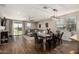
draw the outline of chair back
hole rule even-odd
[[[37,33],[34,33],[34,37],[36,41],[38,38],[38,37]]]
[[[60,36],[61,39],[64,33],[63,31]]]
[[[54,41],[56,40],[56,35],[53,33],[52,32],[51,40],[55,40]]]

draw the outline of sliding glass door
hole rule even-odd
[[[22,35],[23,34],[22,27],[23,27],[21,22],[13,22],[13,35]]]

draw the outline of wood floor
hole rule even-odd
[[[3,43],[5,44],[0,45],[0,54],[74,54],[79,52],[79,42],[73,41],[63,41],[63,44],[59,45],[61,46],[58,46],[54,49],[51,48],[50,52],[49,50],[43,51],[41,47],[41,50],[39,47],[38,49],[38,45],[37,47],[34,41],[34,38],[33,37],[25,36],[15,36],[12,38],[10,38],[8,43]]]

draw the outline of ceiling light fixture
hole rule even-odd
[[[54,14],[53,17],[53,18],[57,18],[57,9],[53,9]]]
[[[53,12],[53,16],[51,16],[52,18],[59,19],[57,16],[57,11],[59,10],[55,9],[54,9],[50,7],[44,6],[43,9],[51,9]]]
[[[33,22],[33,17],[32,16],[28,16],[28,20],[31,22]]]

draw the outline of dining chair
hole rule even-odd
[[[54,33],[53,33],[51,37],[52,37],[51,40],[52,48],[55,48],[56,46],[56,37]]]
[[[47,36],[46,39],[46,48],[49,49],[51,48],[51,36]]]
[[[38,33],[34,33],[35,45],[36,48],[42,50],[43,50],[43,37],[38,35],[36,34]]]
[[[61,45],[62,43],[62,37],[64,33],[63,31],[60,36],[59,42],[60,42]]]
[[[41,36],[38,36],[37,42],[38,48],[40,51],[43,51],[43,39],[45,39]]]
[[[64,33],[64,32],[60,33],[57,33],[56,38],[57,41],[56,42],[57,46],[58,45],[62,44],[62,37]]]
[[[34,34],[35,43],[37,43],[38,37],[36,31]]]
[[[55,34],[53,32],[48,39],[47,41],[46,39],[47,46],[50,50],[51,49],[56,47],[56,43]]]

